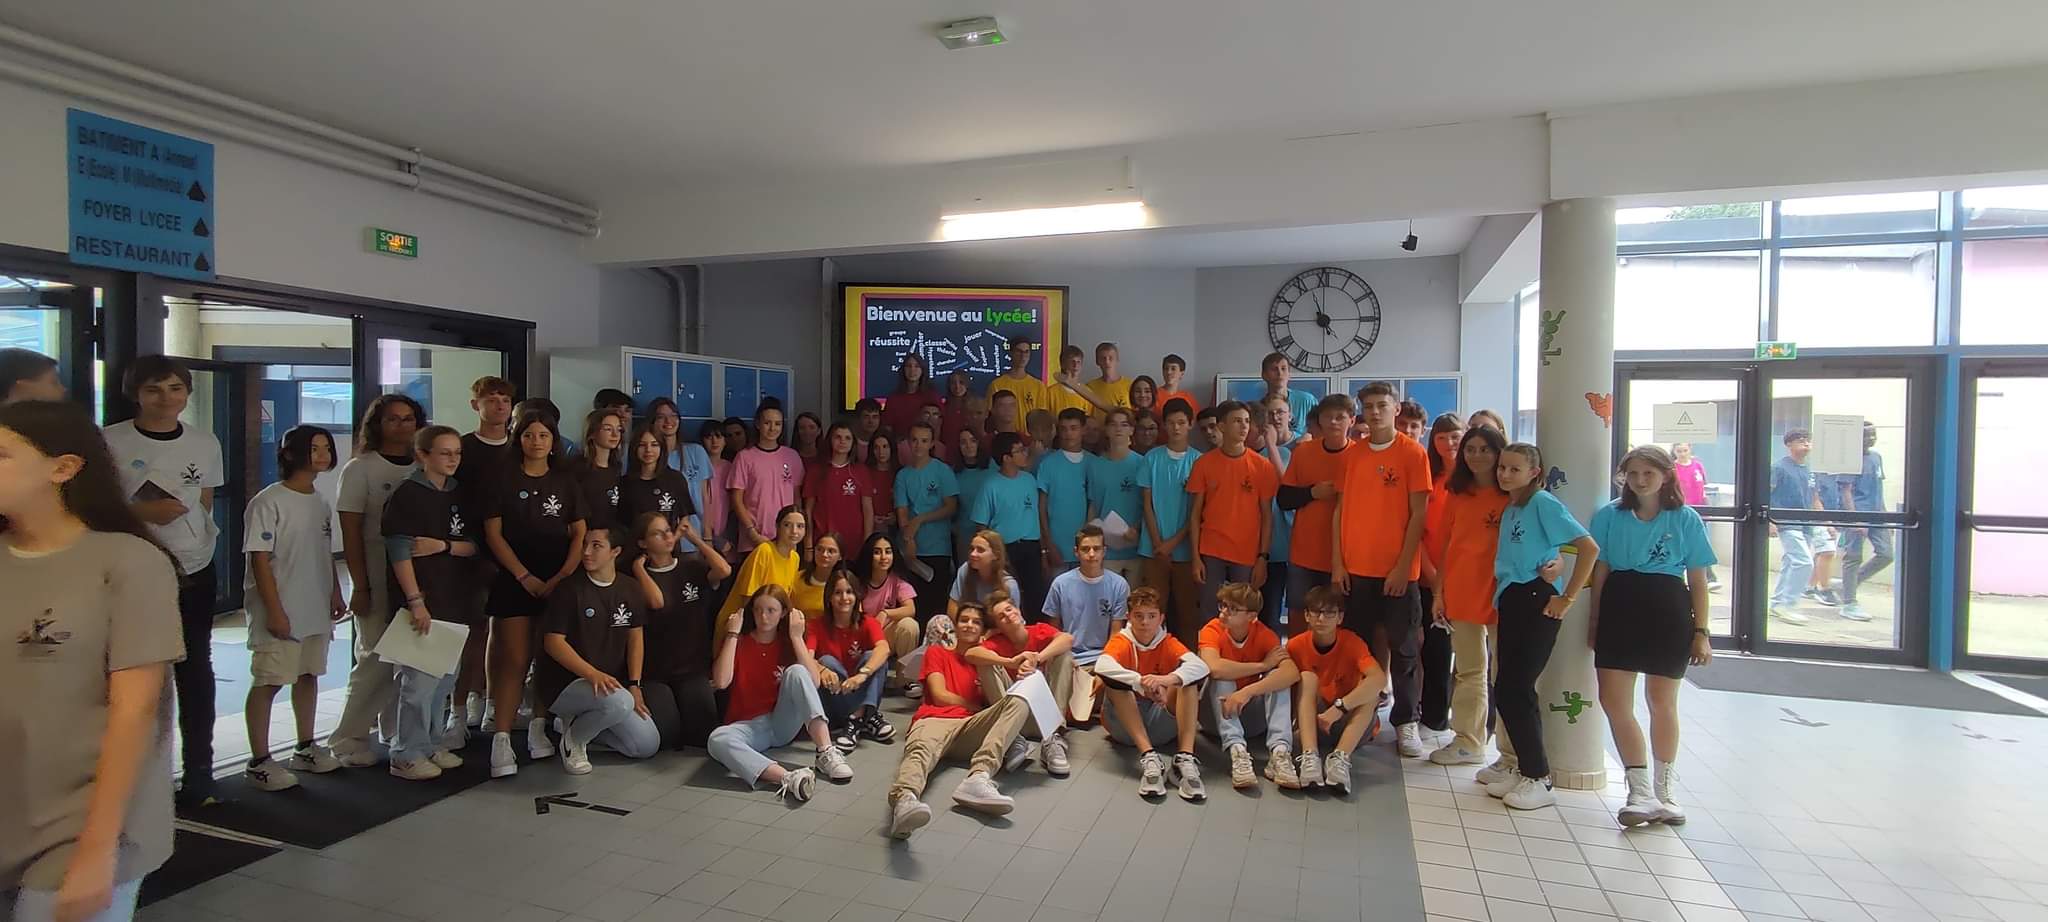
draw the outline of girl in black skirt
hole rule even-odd
[[[1594,573],[1590,639],[1595,655],[1600,700],[1626,771],[1628,796],[1617,818],[1627,828],[1651,822],[1684,823],[1685,815],[1673,799],[1674,763],[1679,750],[1678,691],[1687,665],[1705,665],[1711,658],[1707,576],[1716,560],[1701,516],[1685,504],[1676,482],[1672,458],[1660,447],[1645,444],[1625,454],[1619,469],[1626,486],[1618,499],[1595,512],[1589,529],[1602,551]],[[1634,692],[1637,673],[1645,674],[1655,763],[1654,788],[1642,731],[1634,716]]]
[[[556,426],[541,412],[530,411],[521,414],[511,432],[519,451],[519,464],[505,471],[488,496],[484,526],[485,542],[499,568],[490,588],[485,610],[494,621],[489,653],[490,691],[496,713],[489,774],[494,778],[517,774],[518,768],[510,737],[535,650],[537,621],[555,587],[580,568],[580,546],[587,527],[579,487],[566,464],[558,463]],[[545,702],[536,702],[528,729],[528,754],[536,760],[551,757],[555,750],[546,732]]]

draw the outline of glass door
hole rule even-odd
[[[501,376],[510,379],[522,398],[529,396],[525,386],[523,359],[516,370],[504,345],[451,332],[361,322],[359,333],[363,347],[357,349],[357,380],[371,384],[354,391],[357,417],[381,393],[403,392],[421,403],[432,423],[449,425],[466,432],[474,428],[476,419],[470,405],[472,382],[483,376]],[[565,407],[563,412],[581,420],[580,406]]]
[[[1927,593],[1916,564],[1923,550],[1923,521],[1931,493],[1932,391],[1926,359],[1857,358],[1770,363],[1760,366],[1760,400],[1750,425],[1759,523],[1748,536],[1756,547],[1763,610],[1755,650],[1781,655],[1912,664],[1925,663]]]
[[[2048,570],[2040,565],[2048,556],[2048,495],[2029,488],[2048,440],[2034,421],[2048,401],[2048,361],[1994,360],[1965,363],[1961,393],[1961,526],[1958,544],[1957,627],[1957,665],[1992,671],[2048,674]]]
[[[1710,626],[1716,648],[1738,649],[1751,631],[1738,630],[1750,583],[1742,577],[1753,570],[1742,535],[1752,516],[1743,452],[1746,430],[1741,424],[1743,403],[1753,388],[1754,370],[1746,366],[1661,363],[1621,363],[1617,365],[1615,458],[1637,445],[1656,444],[1672,453],[1677,464],[1681,491],[1703,517],[1719,564],[1710,571]]]
[[[59,378],[70,399],[91,402],[98,398],[96,358],[91,337],[95,290],[65,282],[0,270],[0,348],[18,348],[40,353],[57,361]]]

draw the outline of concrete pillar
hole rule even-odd
[[[1552,489],[1583,525],[1599,505],[1609,501],[1616,243],[1613,202],[1609,199],[1574,199],[1549,203],[1542,212],[1538,390],[1538,437]],[[1543,707],[1545,742],[1557,788],[1598,790],[1606,785],[1605,756],[1608,734],[1598,697],[1588,633],[1590,593],[1584,593],[1567,614],[1558,640],[1536,690]]]

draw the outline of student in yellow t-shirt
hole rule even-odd
[[[1088,385],[1080,380],[1080,367],[1083,353],[1079,346],[1067,345],[1060,351],[1060,370],[1045,387],[1045,408],[1056,418],[1063,410],[1071,408],[1087,413],[1096,408],[1092,400],[1094,396],[1088,389]]]
[[[998,390],[1006,390],[1016,398],[1016,411],[1008,429],[1000,431],[1024,432],[1024,422],[1030,411],[1047,408],[1047,389],[1043,381],[1030,373],[1029,366],[1034,345],[1030,340],[1019,337],[1009,340],[1008,347],[1010,362],[1009,370],[994,379],[989,386],[989,393],[993,396]]]

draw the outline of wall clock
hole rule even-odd
[[[1346,370],[1366,358],[1375,343],[1381,326],[1381,308],[1374,290],[1358,275],[1340,268],[1326,267],[1303,271],[1282,285],[1272,301],[1268,320],[1269,338],[1274,349],[1287,357],[1295,371],[1330,372]]]

